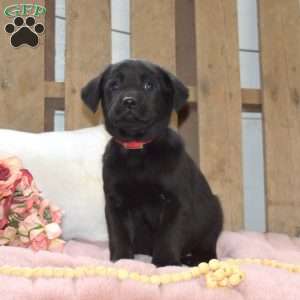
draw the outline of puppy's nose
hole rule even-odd
[[[136,99],[132,97],[127,96],[122,99],[122,104],[128,108],[132,108],[132,107],[136,106]]]

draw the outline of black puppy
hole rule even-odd
[[[152,255],[152,262],[158,266],[187,264],[196,265],[200,262],[209,260],[216,257],[216,242],[222,229],[223,219],[222,212],[218,199],[213,194],[205,178],[185,151],[182,141],[174,131],[168,128],[172,109],[178,110],[187,102],[188,90],[177,78],[157,65],[139,60],[127,60],[111,65],[99,76],[89,82],[82,90],[82,99],[91,110],[95,112],[101,99],[106,129],[113,137],[108,144],[103,159],[103,175],[106,204],[105,212],[108,227],[110,254],[113,261],[124,258],[133,258],[136,253]]]

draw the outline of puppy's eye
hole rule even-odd
[[[118,81],[114,81],[109,84],[109,88],[114,91],[114,90],[118,90],[120,87],[120,83]]]
[[[148,81],[146,81],[143,86],[144,90],[148,91],[153,89],[154,88],[154,84],[152,82]]]

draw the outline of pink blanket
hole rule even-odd
[[[121,281],[115,278],[85,277],[77,279],[67,278],[31,278],[8,276],[0,276],[0,300],[39,299],[43,300],[78,299],[88,300],[93,299],[139,300],[162,299],[178,300],[209,299],[228,299],[287,300],[300,299],[300,273],[291,273],[287,271],[270,267],[250,264],[242,264],[241,268],[246,274],[245,280],[239,285],[233,288],[222,288],[208,289],[205,285],[204,278],[191,280],[159,286],[155,284],[148,284],[127,279]],[[221,236],[218,243],[218,253],[219,259],[231,258],[267,258],[289,263],[300,264],[300,239],[292,239],[284,235],[276,234],[263,234],[248,232],[233,233],[225,231]],[[105,243],[96,245],[75,241],[69,241],[66,246],[63,254],[53,253],[42,251],[35,253],[28,249],[5,247],[0,247],[0,266],[5,265],[28,267],[50,266],[55,267],[75,267],[83,265],[114,265],[108,261],[109,252]],[[150,275],[179,271],[183,271],[186,267],[171,267],[157,268],[148,262],[146,257],[139,257],[139,260],[121,260],[115,263],[116,266]]]

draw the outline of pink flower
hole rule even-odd
[[[0,220],[0,228],[4,228],[8,223],[8,219],[6,218],[4,218]]]
[[[45,229],[48,239],[51,240],[58,238],[62,233],[62,231],[60,227],[57,223],[50,223],[45,226]]]
[[[39,196],[35,194],[31,194],[30,196],[24,197],[26,196],[14,197],[14,202],[11,207],[11,211],[20,215],[28,214],[31,213],[31,214],[35,212],[34,211],[33,207],[35,204],[40,203]]]
[[[8,221],[8,216],[10,208],[12,204],[12,195],[10,196],[8,196],[2,199],[0,203],[0,229],[2,229],[7,225]]]
[[[41,228],[43,224],[41,220],[38,216],[37,214],[32,214],[28,216],[27,216],[22,223],[22,224],[28,232],[33,229],[37,227],[37,226],[41,226]]]
[[[49,201],[42,198],[40,192],[36,186],[32,176],[30,172],[22,167],[21,161],[14,157],[6,159],[0,158],[0,245],[6,245],[24,247],[30,247],[35,251],[40,250],[61,251],[64,245],[64,241],[58,238],[63,233],[59,224],[61,222],[62,212],[57,206],[50,205]]]
[[[6,245],[10,243],[10,242],[15,240],[17,232],[17,231],[14,227],[8,226],[4,229],[6,230],[0,230],[0,245]]]
[[[25,212],[26,214],[26,206],[23,204],[13,204],[11,207],[11,211],[20,215],[24,215]]]
[[[41,200],[39,211],[39,215],[44,221],[44,215],[46,208],[49,208],[49,201],[47,200],[43,200],[42,202]]]
[[[31,248],[35,251],[43,250],[47,250],[48,248],[49,242],[45,233],[41,233],[35,237],[31,242]]]
[[[15,246],[18,241],[19,241],[19,245],[22,245],[24,247],[28,247],[30,244],[30,240],[28,236],[26,236],[20,235],[17,240],[13,241],[16,243],[11,243],[12,245],[14,244]]]
[[[16,237],[17,231],[14,227],[8,226],[7,226],[4,231],[3,234],[4,237],[11,241],[15,239]]]
[[[27,199],[26,202],[26,209],[29,210],[32,208],[35,202],[35,201],[34,197],[31,197]]]
[[[30,234],[30,232],[36,229],[43,228],[43,225],[40,219],[37,214],[30,214],[32,215],[28,215],[24,220],[25,221],[20,222],[18,230],[20,234],[22,239],[27,242],[29,238]]]
[[[21,179],[19,183],[18,184],[17,189],[18,191],[22,191],[22,193],[24,196],[28,196],[33,193],[34,193],[38,194],[39,192],[33,179],[32,175],[29,171],[25,169],[22,169],[20,170],[21,174]]]
[[[1,166],[0,164],[0,180],[5,181],[7,181],[11,175],[10,172],[9,168],[8,168],[2,164]]]
[[[20,170],[22,166],[21,162],[18,158],[14,157],[9,157],[11,158],[4,159],[0,159],[0,200],[4,197],[10,196],[14,191],[19,179],[20,179],[21,174]]]
[[[52,221],[58,224],[62,223],[61,222],[62,216],[62,214],[60,210],[54,210],[56,211],[51,211]]]
[[[33,240],[42,233],[44,232],[44,228],[40,227],[35,229],[34,229],[30,231],[29,236],[29,237],[31,241]]]

